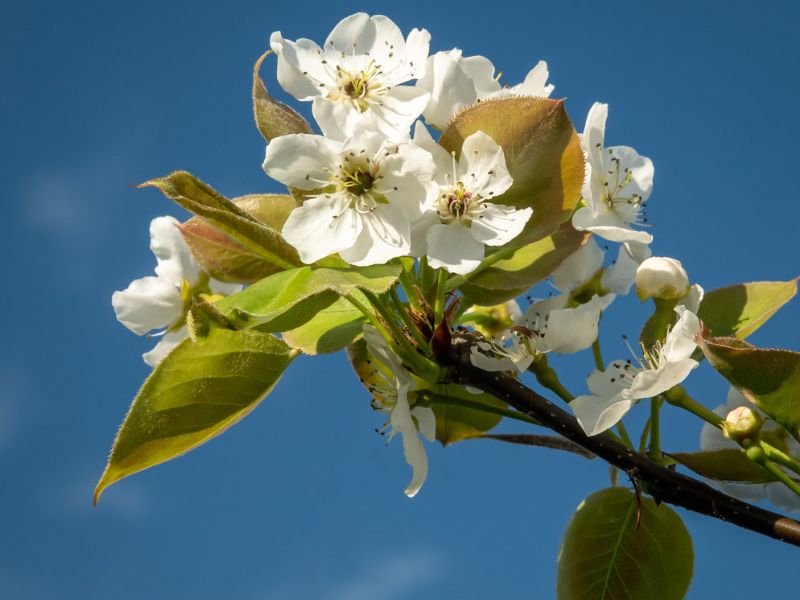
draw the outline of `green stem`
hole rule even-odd
[[[447,405],[459,406],[481,412],[500,415],[515,420],[535,425],[542,425],[539,421],[530,417],[526,414],[497,406],[493,406],[465,399],[441,395],[430,391],[426,390],[418,393],[429,401]]]
[[[480,263],[476,269],[464,275],[458,275],[449,279],[446,286],[448,291],[450,291],[458,287],[469,280],[473,277],[494,264],[511,256],[514,252],[514,248],[509,248],[495,252],[487,257]]]
[[[390,297],[403,323],[416,342],[419,349],[421,351],[427,355],[429,350],[429,344],[423,337],[421,333],[411,320],[403,303],[396,291],[395,287],[390,288]]]
[[[605,371],[605,364],[602,357],[600,342],[599,336],[595,340],[592,345],[592,349],[595,365],[597,370],[601,371]]]
[[[796,473],[800,474],[800,463],[796,459],[762,440],[760,441],[760,445],[769,460],[784,466],[790,469]]]
[[[634,448],[632,441],[623,422],[619,421],[616,426],[620,437],[622,441],[626,446],[630,448]]]
[[[711,411],[690,397],[682,386],[678,385],[667,391],[663,395],[667,402],[675,406],[691,412],[705,421],[719,428],[724,419]]]
[[[422,284],[422,291],[424,296],[429,300],[429,295],[434,283],[434,271],[428,264],[427,257],[422,256],[419,262],[419,271],[420,273],[419,278]]]
[[[650,443],[648,451],[648,457],[655,462],[660,462],[661,458],[660,427],[660,413],[661,403],[659,397],[653,397],[650,402]]]
[[[771,474],[788,487],[796,494],[800,497],[800,484],[790,477],[779,467],[769,460],[766,460],[761,463],[761,466],[771,473]]]
[[[434,326],[437,327],[443,318],[446,293],[447,280],[448,274],[446,270],[442,268],[439,270],[437,284],[436,295],[436,299],[434,307]]]
[[[380,322],[375,316],[374,312],[372,311],[351,294],[345,294],[343,297],[347,300],[366,317],[370,324],[380,331],[386,336],[387,332]]]
[[[575,397],[561,383],[556,371],[549,366],[546,354],[536,358],[530,365],[529,370],[533,372],[538,382],[544,387],[551,390],[563,400],[568,403],[572,401]]]
[[[416,282],[412,274],[407,271],[404,265],[399,276],[399,281],[410,304],[418,312],[422,312],[420,303],[416,289]]]

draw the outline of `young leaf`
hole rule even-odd
[[[707,478],[721,481],[745,483],[763,483],[775,481],[775,477],[748,458],[743,450],[735,448],[717,450],[666,454],[671,458],[698,474]]]
[[[158,188],[168,197],[187,210],[209,221],[222,232],[257,256],[282,268],[291,268],[300,264],[295,249],[285,241],[279,233],[262,223],[212,188],[189,173],[181,171],[177,171],[167,176],[142,183],[139,187],[153,186]]]
[[[693,550],[691,538],[679,516],[665,504],[658,505],[650,498],[642,497],[639,504],[634,493],[627,489],[615,487],[599,491],[582,502],[567,527],[558,559],[557,594],[559,600],[639,600],[644,599],[679,600],[685,597],[693,574]]]
[[[340,298],[333,303],[320,311],[306,323],[294,329],[282,333],[283,340],[292,347],[299,349],[306,354],[312,355],[333,353],[343,349],[350,345],[362,335],[364,320],[363,314],[344,298]],[[360,297],[357,289],[353,294]],[[368,301],[363,299],[364,304]]]
[[[518,297],[535,284],[549,276],[564,260],[584,244],[589,238],[588,234],[576,230],[568,223],[564,223],[555,234],[516,249],[509,258],[499,261],[490,267],[471,277],[468,282],[459,287],[469,303],[486,306],[500,303]]]
[[[735,337],[744,339],[761,326],[797,293],[798,278],[784,282],[752,282],[715,289],[705,295],[697,315],[716,337]]]
[[[195,448],[221,433],[252,411],[271,390],[292,360],[299,352],[290,348],[275,336],[254,331],[234,331],[213,327],[207,337],[197,343],[187,338],[173,350],[150,375],[135,398],[114,442],[108,463],[95,490],[94,503],[108,486],[125,477],[176,457]]]
[[[460,153],[464,140],[477,131],[483,131],[503,148],[508,169],[513,179],[512,187],[496,199],[498,204],[512,205],[519,208],[533,207],[533,215],[522,234],[512,242],[516,247],[539,240],[555,232],[561,223],[568,219],[579,199],[585,171],[585,161],[578,137],[566,112],[562,100],[528,97],[510,97],[481,102],[459,113],[443,132],[439,142],[447,151]]]
[[[800,353],[788,350],[758,348],[737,338],[727,337],[703,337],[699,340],[702,351],[713,367],[744,394],[746,398],[760,408],[775,421],[783,426],[794,438],[800,439]]]
[[[253,88],[252,92],[253,110],[256,125],[264,138],[268,141],[280,136],[289,134],[312,133],[311,127],[305,119],[292,108],[276,100],[270,96],[263,81],[260,77],[259,73],[262,62],[272,51],[267,51],[256,61],[253,71]]]
[[[283,269],[253,252],[223,233],[203,217],[194,217],[178,226],[192,253],[204,271],[217,280],[238,283],[251,283]],[[274,231],[279,232],[292,210],[298,206],[290,195],[250,195],[233,199],[233,203]],[[296,253],[292,258],[295,263],[301,263]]]
[[[341,296],[347,295],[357,289],[363,289],[378,294],[386,292],[399,277],[401,266],[397,264],[364,267],[326,268],[307,266],[283,271],[270,276],[233,295],[219,301],[216,306],[232,320],[248,328],[258,327],[261,331],[288,331],[305,323],[322,310],[330,306]]]

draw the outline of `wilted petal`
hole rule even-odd
[[[145,277],[133,281],[126,290],[114,292],[112,299],[112,304],[118,320],[129,329],[135,333],[143,335],[151,331],[169,326],[182,314],[182,302],[179,290],[170,282],[157,277]]]
[[[296,248],[304,263],[309,264],[329,255],[351,248],[361,231],[362,225],[355,211],[349,208],[349,199],[343,195],[337,194],[315,196],[306,200],[303,205],[293,210],[283,227],[282,233],[287,242]]]
[[[154,368],[180,343],[188,337],[188,332],[185,326],[176,331],[167,333],[162,336],[154,348],[148,352],[142,355],[145,363]]]
[[[429,265],[434,268],[444,268],[451,273],[464,274],[471,272],[480,264],[484,255],[484,245],[474,238],[469,228],[465,227],[457,222],[448,225],[440,224],[429,227],[427,238],[427,255],[429,259]]]
[[[175,218],[168,216],[154,218],[150,225],[150,247],[158,262],[155,271],[158,277],[170,283],[175,287],[180,287],[184,279],[191,284],[196,283],[199,277],[200,269],[182,235],[177,227],[179,223]]]

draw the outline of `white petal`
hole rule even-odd
[[[339,194],[315,196],[306,200],[302,206],[293,210],[283,227],[282,233],[284,238],[297,249],[304,263],[310,264],[324,257],[350,248],[355,242],[361,230],[361,221],[357,219],[355,211],[349,208],[349,199]]]
[[[188,332],[185,326],[175,332],[169,332],[162,336],[154,348],[148,352],[142,355],[145,363],[154,368],[181,342],[188,337]]]
[[[629,398],[636,399],[649,398],[665,392],[686,379],[691,371],[698,366],[698,362],[689,358],[673,362],[669,362],[655,370],[649,369],[643,371],[636,376],[630,390]]]
[[[335,50],[347,54],[363,54],[373,49],[376,42],[376,31],[374,22],[367,13],[359,12],[342,19],[333,29],[326,40],[325,47],[331,47]],[[404,42],[398,28],[397,35],[400,42]]]
[[[610,210],[603,211],[595,215],[589,207],[583,206],[574,213],[572,223],[576,229],[590,231],[607,240],[617,242],[636,242],[644,244],[650,244],[653,238],[651,234],[630,229],[614,211]]]
[[[289,94],[300,100],[309,100],[327,92],[326,88],[319,83],[333,84],[332,79],[325,69],[322,63],[321,50],[313,41],[306,39],[300,39],[295,42],[284,39],[280,32],[274,32],[270,39],[270,48],[278,56],[277,78],[280,85]]]
[[[409,34],[406,41],[406,46],[405,50],[410,78],[414,79],[418,79],[424,76],[426,72],[426,67],[430,46],[430,34],[426,29],[419,30],[415,28]]]
[[[448,225],[440,224],[429,227],[427,238],[427,255],[429,259],[429,265],[435,268],[444,268],[451,273],[464,274],[468,273],[476,268],[482,260],[484,255],[484,246],[474,238],[470,230],[457,222]]]
[[[155,271],[158,276],[178,288],[185,279],[191,284],[197,283],[200,271],[199,267],[177,226],[179,222],[173,217],[166,216],[153,219],[150,225],[150,247],[158,262]]]
[[[507,169],[503,149],[489,136],[480,130],[467,137],[464,141],[459,159],[459,178],[469,191],[491,201],[501,195],[512,185],[513,181]]]
[[[747,502],[757,502],[764,499],[767,495],[766,490],[766,486],[761,484],[748,484],[734,483],[715,481],[709,481],[709,483],[721,491],[727,494]]]
[[[427,252],[427,239],[428,231],[432,226],[442,223],[437,212],[429,211],[422,214],[419,218],[412,222],[411,227],[411,238],[409,255],[417,257],[425,256]]]
[[[582,140],[586,151],[594,168],[600,167],[602,172],[604,169],[604,163],[602,157],[602,153],[604,142],[604,134],[608,111],[608,104],[595,102],[592,106],[588,114],[582,136]]]
[[[511,358],[503,356],[490,356],[481,351],[477,344],[470,349],[470,363],[474,366],[485,371],[494,372],[502,372],[513,371],[517,368],[515,363]],[[487,348],[491,351],[491,346],[486,344]]]
[[[209,287],[212,293],[227,296],[231,295],[243,289],[241,284],[223,282],[212,278],[209,279]]]
[[[426,452],[423,444],[418,435],[416,427],[411,417],[410,408],[405,390],[401,388],[398,394],[398,400],[391,414],[390,419],[393,430],[401,432],[406,462],[412,467],[412,479],[405,491],[407,496],[412,497],[416,495],[426,479],[428,469]]]
[[[112,303],[118,320],[129,329],[135,333],[143,335],[151,331],[169,326],[182,314],[182,302],[179,290],[172,283],[157,277],[145,277],[133,281],[126,290],[113,292]]]
[[[340,250],[340,257],[351,265],[364,266],[386,263],[393,258],[409,254],[410,248],[410,226],[408,218],[402,209],[392,204],[379,204],[372,212],[357,216],[362,224],[361,232],[353,245]]]
[[[410,144],[399,144],[391,148],[384,146],[373,159],[381,165],[379,174],[381,178],[375,183],[374,188],[377,193],[385,195],[392,205],[396,206],[403,210],[409,220],[414,220],[420,217],[430,195],[431,181],[434,167],[431,155],[428,151],[416,145]],[[384,155],[392,150],[388,158]]]
[[[598,336],[598,326],[602,305],[599,297],[595,295],[590,302],[572,308],[552,310],[549,314],[548,326],[545,338],[545,342],[551,351],[563,354],[572,353],[589,348]]]
[[[436,425],[434,412],[430,407],[416,406],[411,410],[411,414],[416,420],[420,434],[429,441],[435,441],[435,429]]]
[[[327,184],[331,171],[337,168],[341,144],[317,135],[305,134],[290,134],[273,139],[267,147],[263,168],[267,175],[286,185],[305,190],[319,189]]]
[[[588,377],[587,384],[592,393],[597,396],[609,398],[614,396],[629,388],[631,383],[632,377],[640,370],[625,361],[612,361],[607,366],[605,371],[596,370]]]
[[[425,75],[417,82],[417,86],[430,92],[429,101],[423,112],[426,122],[441,130],[445,128],[455,114],[462,109],[475,103],[478,98],[474,82],[470,76],[458,63],[459,52],[454,58],[453,52],[439,52],[428,58]]]
[[[547,81],[549,73],[546,61],[539,61],[527,75],[524,81],[513,90],[515,94],[538,97],[549,97],[554,89],[554,85],[548,85]]]
[[[580,396],[574,399],[569,405],[579,423],[587,435],[592,436],[603,432],[612,427],[621,420],[633,405],[632,401],[617,395],[610,398],[604,398],[596,396]]]
[[[643,200],[647,200],[652,191],[654,175],[654,167],[651,159],[639,155],[635,149],[627,146],[614,146],[607,149],[617,158],[620,160],[620,166],[623,170],[627,168],[630,172],[631,176],[631,182],[619,191],[615,196],[630,196],[633,192],[642,196]]]
[[[561,263],[551,276],[554,287],[563,293],[568,293],[580,287],[590,280],[603,265],[605,253],[591,237],[585,244]]]
[[[364,122],[359,122],[359,126],[369,126],[374,127],[390,141],[404,141],[409,137],[410,129],[415,120],[420,116],[428,103],[430,97],[428,92],[418,87],[410,86],[395,86],[382,96],[380,104],[372,104],[367,112],[359,114],[364,115]]]
[[[465,73],[470,77],[478,99],[484,99],[501,90],[501,86],[495,74],[495,67],[488,58],[478,55],[460,58],[458,63]]]
[[[694,352],[697,346],[695,339],[700,331],[700,322],[696,315],[680,305],[675,308],[675,312],[679,314],[679,319],[667,334],[661,356],[670,362],[678,361],[690,357]]]
[[[532,208],[517,209],[511,206],[501,205],[484,202],[480,211],[472,222],[470,227],[473,237],[483,244],[494,246],[500,246],[517,237],[522,231],[533,213]]]
[[[326,98],[318,97],[312,102],[312,114],[324,136],[330,140],[343,141],[354,135],[359,128],[359,123],[363,122],[364,118],[363,114],[347,103]]]
[[[683,298],[679,302],[691,312],[697,314],[704,296],[704,289],[698,284],[692,284],[689,289],[689,293]]]

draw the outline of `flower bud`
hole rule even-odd
[[[686,296],[690,289],[688,275],[678,260],[667,257],[650,257],[643,261],[637,269],[635,279],[637,294],[640,299],[656,298],[666,300],[674,300]]]
[[[722,424],[723,432],[726,438],[730,439],[737,442],[741,442],[749,438],[755,438],[758,434],[762,426],[762,420],[758,414],[750,408],[745,406],[741,406],[729,412]]]

